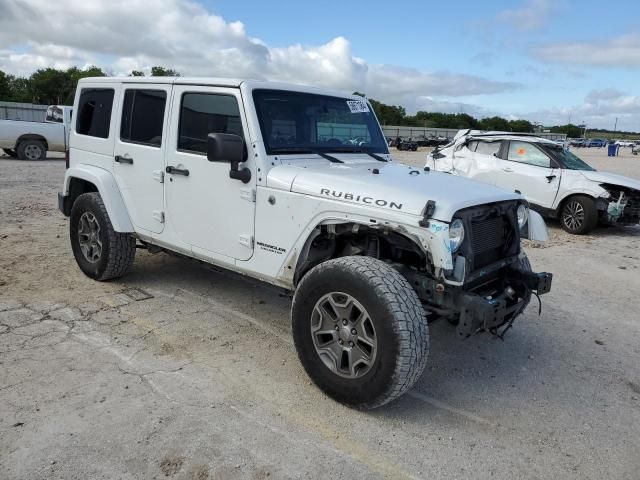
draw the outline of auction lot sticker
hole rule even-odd
[[[347,100],[346,102],[348,106],[351,113],[365,113],[369,112],[369,109],[367,104],[366,101],[360,100]]]

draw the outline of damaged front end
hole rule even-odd
[[[517,214],[518,202],[500,202],[494,204],[468,208],[456,213],[455,218],[463,222],[467,234],[465,240],[453,256],[453,268],[444,272],[440,279],[429,278],[414,271],[403,272],[412,284],[430,314],[446,318],[457,326],[458,335],[465,338],[475,333],[486,331],[501,337],[528,305],[532,295],[538,296],[551,291],[552,274],[545,272],[538,273],[532,272],[529,262],[520,245],[521,237]]]
[[[605,184],[600,185],[606,191],[606,195],[599,198],[597,206],[599,212],[600,220],[604,223],[624,225],[635,225],[640,223],[640,191],[627,187],[617,185]]]

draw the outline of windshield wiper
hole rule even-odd
[[[344,163],[343,161],[326,153],[316,150],[304,147],[282,147],[270,150],[274,153],[309,153],[316,154],[329,161],[333,163]]]
[[[388,160],[379,155],[364,150],[359,148],[339,148],[337,149],[332,149],[332,152],[339,153],[362,153],[366,154],[375,159],[381,162],[387,162]]]

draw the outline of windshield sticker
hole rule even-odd
[[[370,111],[366,102],[367,101],[361,100],[347,100],[346,102],[348,106],[351,113],[367,113]]]

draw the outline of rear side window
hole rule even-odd
[[[501,142],[497,141],[493,142],[486,142],[480,141],[475,151],[480,154],[487,155],[493,155],[498,153],[500,149]]]
[[[76,133],[91,136],[102,138],[109,138],[109,130],[114,93],[114,89],[83,89],[80,96],[76,121]]]
[[[166,92],[162,90],[142,90],[132,89],[125,92],[122,114],[120,137],[122,141],[160,147],[162,140],[165,107],[166,103]]]
[[[234,96],[219,94],[191,93],[185,93],[182,98],[179,127],[178,149],[198,153],[207,154],[208,133],[228,133],[243,136],[241,121],[237,100]]]

